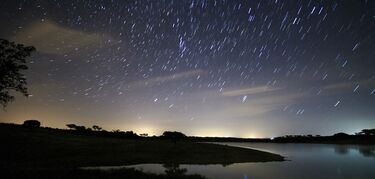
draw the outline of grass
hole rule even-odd
[[[168,164],[166,163],[181,164],[219,164],[226,165],[234,163],[247,162],[256,162],[283,161],[285,158],[279,155],[261,151],[207,143],[185,142],[181,141],[176,144],[168,140],[126,139],[110,138],[91,136],[74,135],[65,131],[43,128],[29,128],[17,125],[0,124],[0,140],[1,144],[0,153],[0,167],[2,170],[11,171],[18,169],[25,171],[39,169],[46,169],[50,171],[57,170],[72,171],[69,173],[77,173],[75,168],[87,166],[111,166],[132,164],[151,163]],[[93,171],[92,170],[84,175],[91,175]],[[95,173],[95,177],[101,174]]]

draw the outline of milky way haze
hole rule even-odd
[[[124,1],[120,0],[86,1],[57,0],[33,1],[3,0],[0,4],[0,17],[1,21],[0,38],[35,46],[38,52],[28,59],[30,69],[26,72],[31,98],[18,97],[5,111],[0,111],[0,121],[19,123],[27,119],[38,119],[44,126],[63,127],[68,123],[90,126],[96,124],[108,130],[118,129],[158,135],[165,130],[179,130],[189,135],[212,136],[269,137],[290,134],[330,134],[340,131],[353,133],[364,128],[375,128],[375,1],[346,0],[334,1],[303,0],[297,1],[267,0],[255,1],[173,0],[159,1]]]

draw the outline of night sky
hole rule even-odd
[[[45,126],[64,128],[67,123],[89,126],[98,125],[107,130],[117,129],[159,135],[165,130],[178,130],[188,135],[207,136],[262,137],[270,137],[291,134],[318,134],[325,135],[341,132],[353,133],[365,128],[375,128],[375,1],[347,0],[336,1],[310,0],[291,1],[275,0],[228,1],[200,0],[149,0],[130,1],[120,0],[87,1],[57,0],[34,1],[4,0],[0,2],[0,38],[35,46],[37,50],[28,60],[29,70],[25,71],[31,96],[27,98],[17,95],[16,100],[0,113],[0,122],[20,123],[28,119],[37,119]]]

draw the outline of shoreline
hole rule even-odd
[[[216,164],[227,165],[235,163],[256,162],[285,161],[285,157],[277,154],[251,149],[206,143],[194,142],[186,140],[175,143],[165,139],[151,140],[113,138],[79,135],[63,133],[57,130],[41,128],[26,128],[22,126],[12,126],[0,125],[0,138],[6,148],[0,149],[3,160],[0,162],[2,167],[25,168],[33,167],[50,168],[71,168],[89,166],[129,165],[147,163],[178,164]]]

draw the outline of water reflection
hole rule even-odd
[[[203,179],[207,178],[203,176],[196,173],[187,173],[188,170],[186,168],[182,168],[179,164],[167,163],[169,164],[143,164],[133,165],[111,166],[104,166],[86,167],[82,167],[79,169],[86,170],[100,170],[108,172],[123,171],[127,169],[135,169],[135,170],[143,172],[156,174],[163,177],[168,178],[180,178],[199,179]]]
[[[261,150],[279,154],[287,157],[287,159],[291,161],[281,162],[251,163],[239,163],[226,166],[220,165],[189,165],[167,164],[143,164],[121,167],[129,167],[138,169],[143,171],[161,174],[169,176],[181,176],[199,174],[209,178],[220,179],[228,178],[233,179],[253,178],[251,179],[261,178],[266,179],[279,178],[298,179],[303,178],[308,179],[323,178],[352,178],[371,179],[375,178],[375,172],[372,170],[375,165],[375,146],[343,145],[309,144],[296,144],[246,143],[221,143],[228,145]],[[117,167],[111,169],[119,168]]]
[[[375,147],[373,146],[371,147],[359,147],[359,151],[363,156],[368,157],[375,157]]]
[[[335,153],[341,155],[345,155],[350,154],[350,150],[356,151],[360,153],[362,156],[367,157],[375,157],[375,146],[364,146],[346,145],[335,145],[334,148]]]
[[[180,165],[178,164],[163,164],[164,169],[165,167],[165,172],[167,175],[176,176],[181,175],[185,175],[187,171],[187,169],[185,168],[180,168]]]
[[[349,152],[349,148],[347,146],[343,146],[339,145],[340,146],[335,146],[334,149],[335,153],[342,155],[348,154]]]

